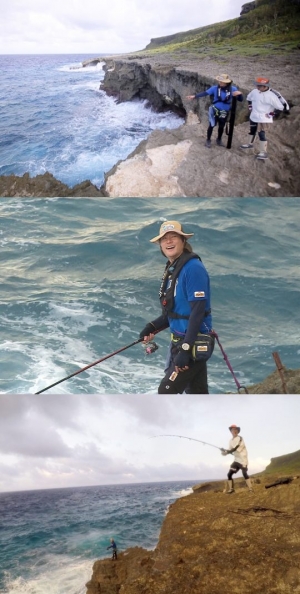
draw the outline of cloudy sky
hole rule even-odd
[[[239,16],[243,0],[199,0],[188,0],[183,4],[177,0],[142,0],[100,0],[67,0],[63,3],[59,0],[11,0],[7,2],[1,2],[1,29],[0,54],[77,53],[97,55],[101,53],[119,53],[139,50],[144,48],[152,38],[163,36],[230,19]]]
[[[264,469],[272,457],[283,455],[300,449],[299,438],[300,399],[298,395],[210,395],[206,396],[184,395],[169,396],[145,395],[22,395],[2,394],[0,398],[0,491],[7,491],[61,487],[175,480],[198,480],[225,477],[232,457],[222,457],[217,448],[187,440],[170,437],[151,437],[164,434],[177,434],[202,440],[219,447],[227,447],[230,436],[228,426],[233,423],[239,424],[249,452],[249,472],[253,473]]]

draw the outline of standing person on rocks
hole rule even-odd
[[[234,460],[231,465],[227,477],[228,477],[226,494],[231,494],[235,492],[234,488],[233,475],[241,470],[246,482],[249,491],[253,491],[252,487],[251,480],[248,475],[248,455],[245,443],[242,437],[239,435],[240,431],[240,427],[233,424],[229,428],[232,435],[232,438],[229,443],[229,448],[225,449],[221,448],[221,452],[224,456],[229,454],[233,454]]]
[[[211,148],[211,138],[214,127],[218,124],[218,132],[216,142],[218,146],[225,146],[222,142],[222,137],[232,103],[232,97],[237,97],[238,101],[243,101],[243,96],[236,86],[233,85],[230,77],[226,74],[221,74],[216,77],[218,85],[213,86],[203,92],[185,97],[189,100],[200,98],[206,96],[211,96],[213,100],[212,104],[209,108],[208,114],[209,120],[209,126],[207,130],[207,138],[205,144],[206,148]]]
[[[258,77],[255,82],[257,86],[247,96],[248,105],[250,114],[250,130],[249,134],[252,135],[252,139],[250,143],[241,145],[241,149],[246,149],[253,148],[257,131],[258,131],[259,143],[259,152],[256,156],[257,159],[263,160],[268,158],[267,151],[267,143],[266,130],[273,121],[274,116],[283,111],[289,114],[289,106],[286,100],[276,91],[270,88],[269,79],[265,77]]]
[[[111,542],[110,546],[107,547],[107,550],[112,549],[112,560],[117,560],[117,545],[113,538],[111,538],[110,541]]]
[[[157,318],[146,325],[140,333],[140,337],[146,343],[153,340],[155,330],[159,330],[170,327],[171,335],[171,341],[166,364],[165,375],[158,388],[158,393],[163,394],[169,393],[174,394],[186,392],[194,394],[208,394],[207,371],[207,359],[211,356],[214,346],[214,338],[209,334],[212,330],[212,321],[210,301],[210,282],[208,274],[199,256],[192,251],[192,247],[186,240],[195,234],[184,232],[181,224],[177,221],[167,221],[161,225],[159,234],[150,241],[159,245],[162,255],[167,258],[167,262],[160,287],[159,296],[162,307],[162,314]]]

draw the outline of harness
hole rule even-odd
[[[224,109],[220,109],[215,106],[215,104],[219,102],[226,103],[231,103],[232,95],[232,89],[231,85],[230,85],[225,88],[223,86],[222,88],[218,86],[215,91],[215,93],[212,105],[213,105],[213,109],[215,114],[218,118],[226,118],[228,115],[228,111]],[[225,93],[225,99],[222,98],[221,93],[221,92]]]
[[[190,315],[183,315],[173,312],[174,302],[174,293],[176,281],[183,266],[190,260],[195,258],[201,261],[201,259],[196,253],[184,252],[183,253],[174,264],[167,263],[163,276],[159,292],[159,296],[162,308],[162,313],[170,318],[177,319],[189,319]],[[211,313],[211,309],[205,312],[205,318]]]

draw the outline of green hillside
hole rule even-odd
[[[274,458],[271,458],[271,463],[267,466],[265,470],[261,475],[272,474],[278,475],[279,474],[285,475],[294,474],[300,474],[300,449],[298,451],[285,455]]]
[[[143,51],[149,54],[174,52],[185,53],[201,53],[218,55],[233,51],[241,55],[270,54],[273,50],[280,53],[300,49],[300,0],[256,0],[247,4],[253,7],[250,11],[234,19],[164,37],[152,39]]]

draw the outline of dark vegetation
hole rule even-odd
[[[184,32],[180,32],[169,36],[152,39],[150,43],[145,49],[148,55],[165,52],[193,53],[197,52],[206,55],[213,54],[214,56],[234,51],[240,55],[268,54],[272,48],[280,52],[289,52],[300,48],[300,0],[255,0],[253,8],[237,18]]]

